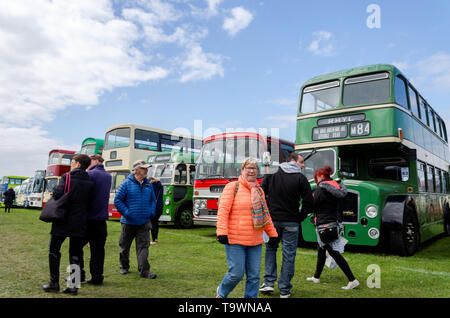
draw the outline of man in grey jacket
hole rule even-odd
[[[276,254],[280,240],[282,244],[283,259],[280,275],[278,283],[281,298],[289,298],[292,287],[291,280],[293,278],[295,270],[295,261],[299,232],[300,223],[304,220],[309,213],[313,212],[313,206],[314,202],[310,185],[306,177],[301,173],[301,169],[305,166],[304,161],[302,156],[296,153],[291,153],[286,162],[281,164],[277,172],[272,175],[266,175],[261,185],[266,195],[270,214],[274,225],[278,233],[278,238],[271,238],[266,246],[265,261],[265,269],[264,282],[259,290],[262,292],[273,292],[275,283],[277,279],[277,275]],[[299,213],[300,199],[302,199],[302,208]]]

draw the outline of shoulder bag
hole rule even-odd
[[[70,193],[70,173],[66,173],[66,179],[63,196],[56,200],[52,196],[43,208],[41,214],[39,218],[41,221],[48,222],[61,221],[65,219],[66,215],[66,205],[69,199]]]

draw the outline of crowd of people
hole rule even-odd
[[[242,163],[240,180],[226,184],[220,199],[217,221],[217,240],[225,246],[228,271],[216,291],[216,298],[225,298],[246,275],[244,298],[256,298],[259,291],[263,293],[272,293],[277,279],[277,251],[281,242],[282,262],[278,284],[281,298],[289,298],[292,287],[291,281],[295,272],[295,263],[300,223],[312,212],[314,216],[318,242],[318,254],[315,274],[305,280],[320,284],[320,276],[325,264],[326,252],[332,257],[348,278],[348,284],[342,289],[352,289],[358,286],[359,282],[353,275],[348,264],[342,255],[343,249],[342,231],[340,211],[340,201],[347,193],[345,186],[331,179],[332,168],[328,166],[316,171],[314,175],[317,186],[313,193],[307,179],[300,170],[305,166],[303,157],[296,153],[291,153],[286,162],[281,164],[277,172],[273,174],[266,174],[261,184],[257,183],[258,165],[256,159],[248,158]],[[265,252],[265,270],[263,282],[259,287],[262,250],[264,235],[268,236]],[[300,211],[300,199],[302,204]]]
[[[318,244],[317,264],[315,274],[305,280],[319,284],[327,253],[343,271],[349,282],[343,289],[353,289],[359,285],[348,264],[341,254],[343,250],[342,229],[339,205],[347,190],[344,185],[331,179],[332,168],[327,166],[316,171],[314,176],[317,186],[313,193],[307,179],[302,173],[304,158],[296,153],[291,153],[286,162],[282,163],[275,174],[266,174],[260,185],[257,179],[259,166],[255,158],[246,158],[242,165],[239,179],[226,185],[221,195],[217,217],[217,241],[225,245],[228,270],[216,291],[216,298],[226,298],[246,275],[244,298],[257,298],[259,293],[274,293],[277,277],[277,252],[281,242],[282,261],[278,284],[281,298],[288,298],[293,287],[291,281],[295,273],[295,261],[299,235],[300,224],[310,213],[314,213]],[[49,246],[49,260],[50,282],[42,287],[45,292],[60,292],[59,282],[61,247],[65,239],[69,238],[69,263],[79,268],[79,281],[102,286],[107,234],[108,204],[112,176],[104,170],[103,159],[100,155],[89,156],[81,154],[73,157],[70,173],[63,175],[52,196],[56,201],[69,192],[69,200],[65,207],[67,218],[52,222]],[[149,246],[157,242],[158,232],[158,221],[163,209],[163,188],[159,180],[147,177],[149,165],[141,159],[133,163],[133,171],[119,187],[113,203],[121,215],[121,231],[119,240],[120,254],[120,275],[129,274],[130,264],[129,255],[131,244],[135,241],[139,276],[143,278],[154,279],[158,276],[150,271]],[[83,249],[88,244],[90,249],[90,260],[89,267],[91,278],[86,280]],[[62,292],[73,295],[78,293],[79,285],[69,284]],[[260,280],[263,244],[265,244],[265,270],[261,287]]]

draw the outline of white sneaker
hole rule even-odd
[[[347,290],[353,289],[359,286],[360,285],[359,281],[355,279],[354,281],[350,282],[349,282],[347,286],[342,287],[342,289]]]
[[[216,298],[223,298],[219,295],[219,291],[220,285],[219,285],[216,290]]]
[[[290,298],[291,294],[280,294],[280,298]]]
[[[274,287],[272,286],[265,285],[265,283],[264,283],[260,286],[259,290],[260,292],[271,293],[269,292],[274,292]]]
[[[314,277],[310,277],[306,278],[307,281],[311,281],[317,284],[318,284],[320,283],[320,279],[318,279]]]

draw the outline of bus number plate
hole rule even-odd
[[[365,136],[370,135],[370,122],[366,121],[365,122],[353,123],[350,126],[350,136],[352,137]]]
[[[313,140],[334,139],[339,138],[343,138],[347,137],[347,125],[345,124],[343,125],[335,125],[331,126],[317,127],[313,128]]]

